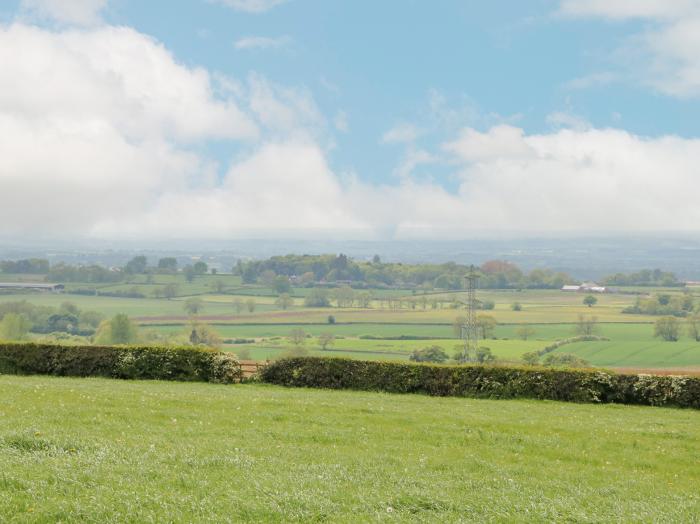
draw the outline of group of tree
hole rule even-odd
[[[497,320],[491,315],[480,314],[475,317],[475,326],[478,336],[483,339],[492,338],[494,334],[495,329],[498,324]],[[453,332],[456,338],[461,338],[464,334],[464,330],[468,328],[468,317],[460,316],[453,321]]]
[[[415,350],[410,354],[409,359],[414,362],[437,363],[444,363],[450,360],[450,357],[444,349],[438,345],[432,345],[424,348]],[[457,363],[464,363],[468,362],[477,363],[487,363],[495,361],[495,357],[492,354],[490,349],[485,347],[478,347],[475,351],[473,355],[467,354],[464,347],[460,346],[456,346],[451,360]]]
[[[471,270],[470,266],[450,262],[442,264],[419,264],[383,263],[376,255],[371,261],[360,261],[341,255],[296,255],[276,256],[265,260],[239,261],[234,270],[245,284],[261,284],[269,286],[277,277],[293,278],[296,285],[310,288],[318,284],[347,283],[355,288],[372,287],[421,287],[425,289],[439,289],[458,290],[464,288],[464,278]],[[567,274],[546,269],[537,269],[527,273],[511,262],[494,260],[485,263],[479,268],[481,288],[519,289],[523,288],[544,289],[558,288],[573,280]]]
[[[46,275],[48,280],[54,282],[110,283],[114,283],[129,279],[132,275],[174,274],[178,272],[178,260],[174,257],[161,257],[154,266],[149,266],[147,257],[139,255],[133,257],[122,267],[107,268],[97,264],[80,264],[74,265],[62,262],[50,266],[49,260],[36,258],[0,261],[0,272],[5,273]],[[210,271],[206,262],[200,260],[182,267],[182,273],[188,281],[192,281],[196,276],[202,275]],[[216,273],[212,268],[211,272]]]
[[[685,317],[694,311],[695,305],[693,297],[690,293],[686,293],[675,295],[661,293],[647,298],[637,297],[633,305],[623,309],[622,313],[631,314],[661,315],[668,316]]]
[[[0,323],[4,326],[0,330],[0,338],[7,340],[21,340],[27,338],[29,332],[39,334],[64,333],[72,335],[88,336],[93,335],[103,319],[102,315],[95,311],[81,310],[74,304],[68,301],[61,303],[59,307],[43,306],[36,305],[26,301],[0,302]]]
[[[606,277],[602,279],[601,284],[605,286],[642,286],[665,287],[681,287],[685,284],[678,279],[674,273],[670,272],[665,272],[659,269],[647,270],[627,274],[623,273],[618,273]]]
[[[22,259],[14,261],[10,260],[0,261],[0,273],[25,274],[48,274],[50,267],[49,261],[44,259],[34,258]]]
[[[654,329],[654,336],[669,342],[675,342],[679,340],[683,331],[683,324],[680,319],[674,316],[661,317],[655,322]],[[700,342],[700,315],[696,314],[687,317],[685,321],[685,330],[687,334],[692,340]]]
[[[244,301],[241,297],[237,297],[233,300],[232,304],[237,314],[247,311],[251,313],[255,312],[257,305],[257,303],[253,297],[248,298]]]

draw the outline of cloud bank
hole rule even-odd
[[[276,85],[255,74],[243,80],[218,77],[203,69],[184,66],[159,42],[132,29],[101,26],[93,29],[54,31],[15,23],[0,30],[0,144],[0,195],[4,196],[0,212],[3,237],[58,236],[169,238],[225,238],[267,235],[290,236],[325,235],[365,238],[460,237],[475,231],[594,231],[698,230],[700,208],[696,203],[700,180],[694,167],[700,164],[700,140],[673,137],[640,137],[618,129],[593,129],[557,115],[556,122],[564,127],[545,134],[529,134],[516,126],[498,125],[486,130],[463,128],[437,150],[411,149],[393,184],[375,184],[355,174],[333,169],[329,136],[337,122],[328,122],[307,90]],[[427,166],[437,161],[453,166],[449,185],[438,177],[421,182],[411,177],[411,169],[419,164]],[[231,146],[233,160],[226,166],[213,165],[201,148],[212,139]],[[399,143],[415,139],[418,131],[407,124],[387,132],[384,142]]]

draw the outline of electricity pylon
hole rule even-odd
[[[466,303],[467,309],[467,314],[466,321],[461,330],[462,336],[464,340],[464,348],[462,360],[466,362],[475,361],[478,348],[478,331],[476,323],[476,292],[479,276],[474,266],[472,264],[468,274],[464,276],[465,283],[465,287],[467,291],[467,299]]]

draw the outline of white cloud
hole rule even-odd
[[[678,97],[700,97],[700,3],[696,0],[562,0],[559,10],[560,14],[572,17],[592,17],[615,21],[623,21],[629,19],[641,19],[650,21],[653,25],[634,35],[617,53],[622,68],[629,70],[633,81],[640,81],[665,94]],[[609,78],[600,77],[589,79],[595,82],[601,79],[608,82]],[[575,86],[577,81],[571,81]]]
[[[3,235],[67,235],[223,238],[263,234],[394,235],[398,237],[459,235],[480,230],[560,231],[697,229],[700,213],[696,200],[700,185],[694,166],[700,165],[700,141],[674,137],[642,138],[617,129],[599,130],[578,126],[533,136],[512,125],[498,125],[485,132],[466,127],[441,149],[454,158],[458,189],[449,191],[436,182],[416,182],[411,171],[435,161],[435,154],[411,145],[419,130],[407,128],[386,135],[388,140],[409,144],[397,179],[391,184],[376,184],[333,171],[322,143],[330,126],[307,90],[276,85],[256,74],[243,81],[224,78],[213,80],[207,70],[182,66],[161,44],[131,29],[107,27],[86,31],[51,31],[15,24],[0,31],[0,142],[5,153],[0,156],[0,220]],[[196,147],[211,138],[242,143],[236,159],[221,177]],[[571,125],[570,115],[552,116],[554,123]],[[215,94],[214,83],[223,93]]]
[[[286,36],[276,38],[256,36],[251,36],[245,37],[239,39],[234,42],[234,47],[239,50],[266,49],[276,49],[286,47],[291,43],[291,39]]]
[[[59,23],[64,24],[87,26],[96,24],[101,21],[101,12],[106,6],[109,0],[21,0],[20,7],[22,12],[31,16],[42,19],[53,20]]]
[[[436,158],[426,150],[409,147],[399,165],[394,172],[394,175],[402,179],[409,179],[417,167],[435,162]]]
[[[664,230],[695,230],[700,216],[695,196],[700,192],[700,180],[694,167],[700,160],[700,140],[689,140],[676,137],[642,138],[620,130],[561,130],[552,134],[526,135],[519,129],[500,126],[483,133],[466,129],[458,140],[445,146],[464,162],[459,194],[472,223],[487,228],[549,231],[554,230],[616,230],[625,231]]]
[[[444,146],[458,161],[458,190],[451,192],[433,182],[418,182],[407,176],[393,184],[379,185],[339,176],[330,169],[323,151],[313,141],[293,140],[265,143],[251,155],[232,166],[220,184],[199,190],[166,191],[147,211],[131,220],[121,217],[99,223],[96,230],[103,235],[130,233],[151,235],[202,236],[203,232],[215,237],[267,234],[286,235],[345,235],[363,236],[390,235],[398,238],[460,236],[477,231],[570,232],[615,231],[696,230],[700,215],[695,196],[700,193],[700,180],[692,166],[700,163],[700,141],[674,137],[642,138],[620,130],[560,130],[549,134],[527,135],[521,129],[500,125],[484,133],[466,128],[456,140]],[[431,154],[417,150],[416,159],[430,161]]]
[[[562,0],[560,7],[560,13],[569,16],[601,17],[613,20],[621,20],[631,18],[660,18],[665,19],[682,17],[691,12],[696,12],[700,9],[697,0],[568,0]]]
[[[151,39],[129,29],[105,27],[96,30],[55,32],[19,25],[0,29],[0,86],[0,140],[6,153],[0,156],[0,194],[4,195],[0,218],[4,234],[20,234],[25,231],[85,233],[102,218],[141,212],[162,191],[200,185],[208,164],[188,151],[187,144],[209,139],[255,139],[258,127],[233,101],[214,98],[208,73],[203,70],[186,68],[176,63],[168,51]]]
[[[573,79],[566,83],[565,87],[569,89],[586,89],[596,87],[605,86],[610,84],[619,80],[619,75],[613,72],[606,71],[604,72],[595,73]]]
[[[254,13],[262,13],[270,10],[271,9],[288,1],[289,0],[210,0],[215,2],[232,8],[239,11]]]
[[[135,234],[179,236],[189,238],[206,236],[217,237],[251,234],[265,234],[275,230],[279,236],[289,232],[304,234],[340,231],[357,231],[367,235],[368,225],[351,210],[338,179],[329,169],[322,150],[313,142],[291,141],[265,144],[247,158],[233,165],[217,187],[196,191],[169,191],[157,200],[155,205],[143,215],[124,220],[120,217],[99,223],[94,230],[100,234],[112,236]]]
[[[414,142],[423,132],[415,125],[408,123],[399,123],[384,133],[381,140],[382,142],[387,144],[404,143]]]
[[[570,128],[578,130],[586,130],[592,127],[590,123],[584,118],[571,112],[557,111],[547,115],[547,122],[554,127],[561,127]]]
[[[274,84],[258,74],[251,74],[248,79],[247,92],[245,99],[252,112],[268,133],[280,137],[296,137],[321,136],[327,125],[326,120],[316,104],[312,95],[308,90],[301,88],[292,88]]]

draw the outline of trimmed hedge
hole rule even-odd
[[[260,377],[263,382],[286,386],[379,391],[394,393],[419,393],[437,396],[455,396],[485,398],[529,398],[562,401],[673,406],[700,409],[700,378],[679,376],[621,375],[602,371],[522,367],[511,367],[472,365],[452,366],[352,360],[336,358],[300,357],[275,361],[263,369]]]
[[[0,373],[23,374],[37,374],[86,377],[91,376],[126,379],[148,379],[231,383],[240,381],[242,373],[238,360],[231,354],[208,349],[187,347],[178,348],[166,347],[96,346],[72,346],[26,343],[0,343]]]

